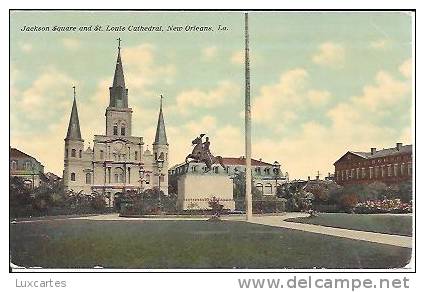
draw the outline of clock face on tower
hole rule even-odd
[[[117,143],[114,143],[113,149],[117,152],[119,153],[124,148],[124,144],[120,142],[115,142]]]

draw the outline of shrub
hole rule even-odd
[[[343,195],[340,202],[341,207],[345,209],[346,211],[350,211],[356,206],[358,202],[358,198],[356,194],[349,194],[347,195]]]
[[[219,199],[214,196],[214,197],[210,198],[212,199],[208,201],[208,204],[211,209],[213,214],[212,218],[218,218],[220,217],[224,207],[221,203],[220,205]]]

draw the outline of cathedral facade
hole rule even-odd
[[[109,90],[110,95],[109,104],[105,111],[106,127],[104,135],[94,135],[93,148],[89,147],[85,148],[81,134],[75,92],[74,87],[74,98],[65,142],[63,179],[65,191],[69,192],[90,194],[95,193],[106,195],[108,206],[112,207],[116,196],[129,190],[141,191],[158,187],[164,194],[168,194],[168,154],[169,146],[166,135],[162,106],[162,95],[161,99],[155,139],[152,146],[152,151],[146,148],[143,137],[132,136],[132,120],[133,110],[129,107],[128,96],[128,90],[125,85],[124,74],[119,45],[113,83]]]

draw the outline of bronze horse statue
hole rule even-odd
[[[207,168],[205,172],[209,172],[210,171],[213,164],[220,164],[225,170],[225,167],[223,163],[223,160],[221,156],[214,156],[210,153],[208,149],[205,149],[202,140],[202,136],[203,138],[204,134],[201,134],[200,136],[196,138],[192,141],[192,145],[196,145],[195,146],[191,154],[187,155],[186,160],[185,158],[185,163],[188,163],[188,159],[192,159],[192,161],[197,162],[204,162]]]

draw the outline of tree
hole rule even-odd
[[[234,185],[233,183],[234,188],[233,195],[235,200],[239,199],[243,199],[245,198],[246,190],[246,177],[245,172],[237,172],[234,177],[233,179]],[[254,199],[257,198],[261,198],[262,196],[261,192],[256,188],[254,184],[254,180],[252,178],[251,185],[252,195]]]
[[[33,199],[32,201],[31,193],[30,189],[25,185],[23,180],[21,178],[17,177],[10,177],[9,190],[9,198],[10,206],[13,207],[28,205],[32,204]]]
[[[342,190],[342,187],[336,184],[335,182],[331,181],[317,180],[313,180],[315,181],[308,181],[305,186],[304,189],[314,195],[314,201],[320,203],[335,203],[334,198],[335,194],[340,194]]]
[[[401,183],[399,186],[398,198],[400,198],[402,202],[407,203],[411,202],[413,197],[412,181],[406,181],[408,182]]]
[[[106,207],[106,205],[105,196],[101,194],[97,193],[93,193],[90,200],[91,206],[95,211],[101,211],[101,212],[105,211]]]

